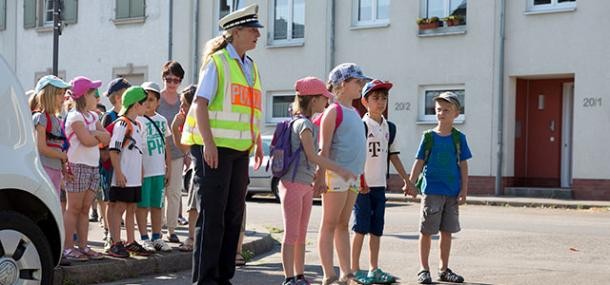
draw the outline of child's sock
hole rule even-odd
[[[297,280],[304,280],[305,278],[303,274],[298,274],[296,277]]]
[[[157,240],[161,238],[161,234],[159,233],[153,233],[152,236],[152,241],[153,241]]]
[[[141,235],[141,239],[142,241],[149,240],[149,238],[148,234],[144,234],[146,235]]]

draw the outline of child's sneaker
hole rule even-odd
[[[129,257],[129,253],[126,249],[122,241],[117,241],[119,242],[113,243],[108,252],[108,255],[115,257],[122,258],[127,258]]]
[[[171,234],[170,234],[167,240],[168,242],[173,243],[180,243],[180,241],[178,237],[175,233]]]
[[[135,241],[133,241],[125,246],[126,250],[130,253],[134,255],[143,256],[148,256],[152,254],[148,251],[141,245]]]
[[[154,245],[152,241],[150,240],[142,240],[141,243],[142,246],[146,251],[151,252],[155,252],[156,250]]]
[[[448,267],[445,271],[441,272],[438,273],[439,279],[441,281],[456,283],[462,283],[464,282],[464,278],[461,276],[452,272]]]
[[[297,279],[295,283],[295,285],[310,285],[311,283],[306,279]]]
[[[161,239],[156,239],[158,240],[153,241],[153,246],[155,250],[164,252],[168,252],[172,251],[172,248],[166,243]]]
[[[427,270],[421,270],[418,274],[418,278],[417,280],[419,284],[432,284],[432,279],[429,271]]]
[[[107,241],[110,237],[109,231],[106,229],[104,229],[104,235],[102,240],[105,241]]]

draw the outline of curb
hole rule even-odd
[[[505,198],[485,197],[469,196],[466,205],[498,206],[507,207],[507,206],[514,207],[541,208],[566,209],[586,210],[589,209],[610,209],[610,203],[594,203],[597,201],[575,201],[563,200],[549,201],[548,199],[536,200],[528,199],[526,200],[511,200],[511,198]],[[405,197],[399,194],[400,195],[387,195],[387,200],[397,202],[405,202],[420,203],[421,199],[419,196],[417,198]],[[512,198],[516,199],[520,198]]]
[[[135,278],[147,275],[175,272],[191,269],[192,265],[192,252],[180,252],[175,249],[170,253],[158,253],[148,257],[134,257],[126,259],[115,258],[106,256],[103,261],[82,263],[77,265],[64,267],[57,267],[54,271],[54,284],[58,285],[71,284],[91,284],[103,282],[109,282],[131,278]],[[243,242],[243,249],[251,251],[256,256],[267,252],[273,249],[275,241],[269,232],[259,232],[247,231],[246,234],[249,239],[253,234],[256,239]]]

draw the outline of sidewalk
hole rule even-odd
[[[191,269],[192,256],[192,252],[180,252],[177,248],[179,244],[171,243],[167,243],[173,247],[173,251],[168,253],[157,253],[147,257],[134,256],[126,259],[115,258],[106,255],[104,259],[98,261],[78,262],[73,262],[71,266],[59,266],[55,269],[54,284],[58,285],[71,284],[90,284],[103,282],[107,282],[148,275],[181,271]],[[244,252],[250,252],[255,255],[263,254],[273,249],[275,242],[270,233],[261,226],[256,228],[256,231],[246,230],[243,246]],[[89,240],[89,245],[96,251],[103,252],[103,242],[101,242],[103,233],[97,223],[90,223]],[[179,226],[176,231],[181,240],[186,239],[187,231],[187,226]],[[123,238],[125,233],[123,230]]]
[[[502,206],[523,207],[559,208],[566,209],[580,209],[603,208],[610,209],[610,201],[599,201],[577,200],[548,199],[544,198],[512,197],[502,196],[500,197],[492,196],[468,196],[466,204],[471,205]],[[406,197],[400,193],[386,193],[387,201],[406,202],[412,202],[419,203],[421,195],[416,198]]]

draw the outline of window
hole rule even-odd
[[[357,26],[362,26],[383,24],[384,25],[389,23],[389,18],[390,0],[354,0],[354,24]]]
[[[148,68],[145,66],[135,66],[131,63],[129,63],[124,67],[117,67],[113,68],[112,74],[112,78],[116,78],[119,77],[124,78],[133,86],[142,84],[148,77]]]
[[[435,102],[433,98],[444,92],[449,91],[455,93],[458,97],[461,104],[460,114],[456,120],[457,122],[465,120],[465,90],[463,85],[452,85],[450,86],[426,86],[420,87],[421,93],[423,97],[422,100],[422,104],[420,104],[420,113],[419,120],[425,122],[436,122],[435,111]]]
[[[268,102],[267,110],[271,110],[270,112],[266,112],[266,123],[272,123],[279,122],[286,119],[290,118],[291,106],[294,100],[294,94],[289,92],[274,92],[276,93],[271,93]]]
[[[5,30],[6,28],[6,0],[0,0],[0,31]]]
[[[303,42],[304,37],[305,5],[305,0],[274,0],[270,12],[271,18],[270,29],[271,32],[270,37],[271,44],[298,42]]]
[[[528,0],[528,11],[544,11],[565,10],[573,10],[576,6],[576,0]]]
[[[46,27],[42,30],[50,30],[53,25],[53,12],[54,8],[53,4],[54,0],[24,0],[24,29],[33,28]],[[60,8],[63,24],[73,24],[77,22],[78,0],[63,0],[63,7]]]
[[[116,20],[131,19],[141,19],[145,17],[145,0],[116,0],[116,13],[115,18]]]
[[[466,25],[466,20],[467,0],[422,0],[422,14],[421,18],[425,18],[429,19],[435,17],[441,19],[445,19],[449,17],[457,19],[456,25]]]
[[[217,28],[217,34],[221,34],[222,30],[218,25],[218,20],[219,20],[230,13],[241,8],[243,8],[243,1],[237,0],[219,0],[218,3],[218,16],[216,19],[216,23],[215,27]]]

